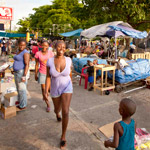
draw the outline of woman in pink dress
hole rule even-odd
[[[45,85],[46,77],[46,68],[47,60],[55,55],[53,53],[52,51],[48,51],[49,45],[47,41],[43,41],[42,44],[42,51],[38,51],[35,55],[36,62],[35,69],[35,80],[38,81],[39,84],[41,84],[41,88],[43,97],[43,101],[44,99],[47,105],[46,111],[49,112],[50,110],[50,104],[48,100],[44,98]]]

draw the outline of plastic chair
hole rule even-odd
[[[84,73],[85,69],[89,68],[88,67],[84,67],[83,69],[82,67],[81,75],[80,79],[79,84],[81,87],[81,82],[82,78],[85,78],[85,82],[84,89],[87,89],[88,83],[88,74]]]

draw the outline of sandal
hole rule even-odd
[[[60,145],[60,149],[65,149],[66,145],[66,141],[62,140],[61,139]]]
[[[46,110],[46,112],[50,112],[50,107],[47,107]]]
[[[16,107],[21,111],[21,110],[25,110],[27,108],[25,107],[22,108],[19,106]]]
[[[16,100],[15,105],[19,105],[20,103],[21,102],[17,101]]]
[[[57,121],[60,122],[61,122],[62,118],[58,116],[57,117]]]

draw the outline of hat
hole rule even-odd
[[[133,43],[131,46],[130,44],[130,48],[135,49],[136,49],[136,47]]]

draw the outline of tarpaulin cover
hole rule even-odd
[[[142,32],[129,27],[124,26],[119,24],[120,25],[110,25],[109,27],[114,30],[116,31],[120,31],[124,34],[133,38],[135,38],[142,39],[147,37],[148,33],[146,31]]]
[[[93,62],[93,60],[96,58],[73,58],[73,63],[74,69],[76,72],[81,73],[82,69],[84,66],[85,65],[87,65],[87,60],[89,60]],[[98,64],[107,64],[107,61],[104,59],[96,59],[98,60]]]
[[[123,32],[114,30],[112,29],[108,30],[106,33],[106,35],[103,35],[110,38],[111,37],[115,37],[116,38],[121,36],[125,37],[123,36],[126,36]]]
[[[84,29],[79,29],[77,30],[76,30],[64,33],[59,33],[59,35],[66,37],[76,36],[80,36],[80,35],[83,30]]]
[[[10,33],[4,32],[0,32],[0,36],[3,37],[26,37],[26,34],[16,33]],[[34,36],[34,34],[30,34],[30,36]]]
[[[115,21],[113,22],[109,22],[107,23],[94,26],[88,29],[86,29],[81,32],[81,36],[83,36],[90,39],[93,38],[95,38],[97,36],[105,36],[107,31],[111,29],[109,26],[116,26],[120,24],[124,26],[132,28],[130,24],[129,26],[129,24],[122,21]]]
[[[128,61],[126,62],[130,65],[128,67],[127,65],[124,69],[123,68],[124,72],[121,70],[116,70],[115,75],[115,80],[120,83],[126,83],[139,80],[144,79],[150,76],[150,60],[146,59],[138,59],[135,61]],[[112,78],[112,76],[113,75],[109,74],[109,77]]]

